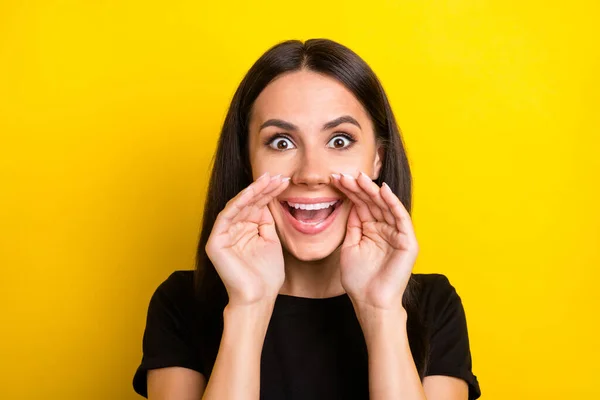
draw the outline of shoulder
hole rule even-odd
[[[452,328],[466,331],[466,320],[462,300],[456,289],[451,283],[446,275],[433,273],[431,274],[413,274],[413,278],[415,282],[415,290],[417,305],[421,317],[430,330],[431,334],[435,335],[436,331]]]
[[[413,274],[413,278],[418,284],[420,288],[423,293],[432,294],[433,291],[438,292],[441,290],[444,291],[451,291],[455,289],[450,282],[449,278],[445,275],[437,273],[420,273],[418,274]]]
[[[436,314],[442,311],[446,307],[453,302],[460,301],[460,298],[456,289],[451,283],[448,277],[442,274],[434,273],[428,274],[413,274],[413,278],[416,284],[417,299],[421,308],[426,309]]]
[[[152,330],[163,331],[168,327],[176,332],[187,331],[196,328],[199,315],[199,304],[195,296],[194,281],[194,271],[190,270],[180,270],[172,273],[156,288],[150,300],[148,308],[146,332],[151,332]]]
[[[142,360],[134,376],[133,383],[135,391],[143,396],[147,396],[147,390],[146,375],[149,370],[170,367],[184,367],[204,374],[201,337],[198,333],[200,328],[198,306],[195,300],[194,283],[194,271],[175,271],[158,286],[151,297],[148,309],[142,344],[143,355]]]
[[[179,270],[171,273],[169,277],[164,280],[157,288],[155,294],[180,295],[193,295],[194,281],[194,270]]]
[[[439,274],[413,274],[417,293],[418,308],[427,328],[430,348],[428,368],[425,375],[441,375],[455,377],[465,380],[469,386],[469,399],[477,399],[481,394],[478,381],[472,370],[472,362],[466,316],[462,301],[456,289],[445,275]]]
[[[173,272],[157,287],[150,301],[150,309],[157,305],[170,306],[181,306],[193,304],[194,294],[194,271],[190,270],[181,270]]]

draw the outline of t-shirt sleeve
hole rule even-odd
[[[465,311],[463,307],[461,299],[455,289],[450,283],[447,276],[436,274],[436,280],[432,295],[434,299],[434,308],[433,325],[431,334],[429,366],[425,375],[441,375],[459,378],[467,382],[469,389],[469,400],[478,399],[481,395],[479,383],[472,371],[472,364]]]
[[[143,352],[142,360],[133,378],[133,385],[135,392],[147,398],[147,370],[169,367],[182,367],[191,369],[204,374],[202,362],[198,347],[193,336],[192,322],[193,312],[192,305],[194,304],[192,271],[176,271],[157,288],[152,297],[149,304],[142,346]]]

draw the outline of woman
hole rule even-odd
[[[268,50],[250,69],[234,95],[220,137],[208,191],[195,271],[176,271],[160,286],[151,299],[143,343],[144,356],[134,378],[135,391],[152,399],[428,399],[474,399],[480,396],[478,381],[472,373],[465,314],[458,294],[442,274],[411,274],[418,248],[409,213],[411,205],[411,174],[396,122],[383,88],[369,66],[351,50],[331,40],[286,41]]]

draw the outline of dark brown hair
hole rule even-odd
[[[264,88],[277,77],[284,73],[305,69],[323,74],[333,78],[345,85],[362,104],[371,117],[377,141],[383,145],[384,151],[380,174],[376,182],[379,186],[385,181],[410,213],[411,209],[412,181],[409,164],[397,124],[383,87],[370,67],[354,52],[341,44],[325,39],[312,39],[305,42],[291,40],[277,44],[264,53],[252,66],[235,92],[223,125],[216,152],[205,205],[202,228],[197,249],[195,282],[199,300],[205,310],[207,340],[214,341],[215,353],[210,355],[212,363],[206,366],[208,371],[212,370],[223,328],[222,313],[228,301],[226,289],[204,250],[218,213],[225,207],[228,201],[252,182],[248,150],[248,125],[253,104]],[[408,314],[407,327],[411,351],[421,378],[426,370],[429,344],[423,323],[418,317],[416,300],[417,282],[411,277],[403,299],[403,304]]]

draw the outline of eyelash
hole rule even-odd
[[[333,139],[340,136],[346,138],[350,143],[346,147],[340,148],[334,148],[334,150],[346,150],[350,149],[357,140],[354,135],[347,133],[342,132],[338,132],[328,140],[327,144]],[[283,138],[288,140],[294,143],[290,136],[282,133],[276,133],[266,139],[264,142],[265,145],[271,147],[273,150],[281,152],[286,150],[281,150],[275,149],[270,146],[276,139]]]

